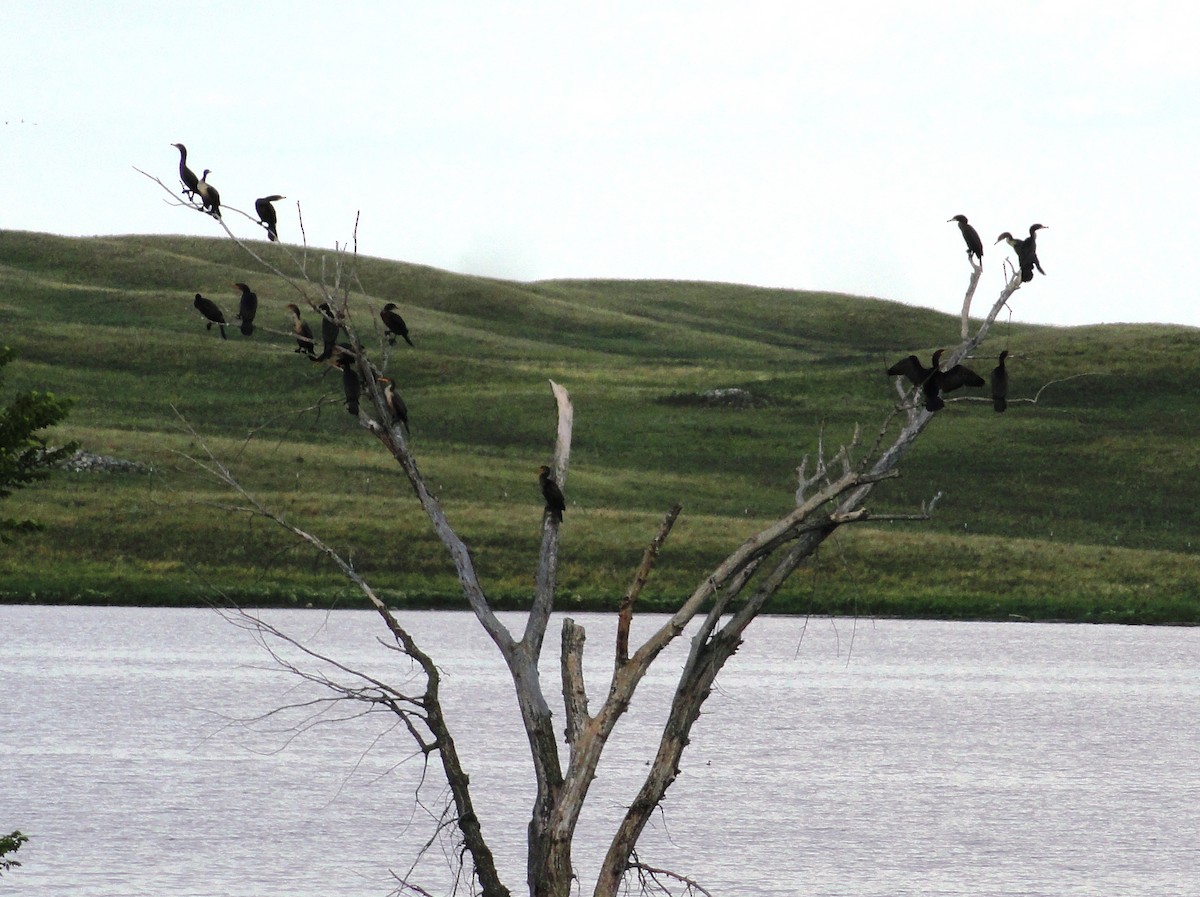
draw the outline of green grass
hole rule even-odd
[[[956,343],[958,319],[928,310],[846,295],[685,282],[560,281],[523,284],[463,276],[393,261],[360,257],[356,322],[379,364],[385,357],[374,315],[385,301],[399,302],[417,347],[392,349],[386,361],[409,405],[417,460],[470,547],[489,593],[500,603],[518,605],[530,595],[541,510],[535,471],[552,453],[555,419],[548,378],[570,389],[577,413],[561,560],[561,607],[609,607],[619,598],[666,508],[679,499],[685,511],[646,593],[646,607],[667,608],[749,533],[792,505],[796,467],[824,431],[829,446],[849,438],[857,422],[870,445],[897,397],[884,368],[902,355]],[[179,237],[68,238],[0,230],[0,340],[18,350],[5,389],[46,388],[76,401],[56,440],[77,439],[89,450],[150,464],[152,475],[61,474],[6,501],[5,515],[38,517],[47,530],[0,549],[0,601],[192,603],[223,594],[245,602],[353,604],[358,600],[335,573],[276,529],[222,507],[238,503],[185,458],[202,451],[173,408],[235,469],[253,494],[346,552],[392,602],[417,606],[460,601],[452,568],[394,463],[342,410],[338,375],[293,354],[286,305],[298,296],[229,242]],[[911,513],[938,491],[945,492],[932,521],[843,530],[777,599],[780,612],[849,612],[947,617],[1200,622],[1200,497],[1193,432],[1200,407],[1200,330],[1154,325],[1056,328],[1015,324],[1000,326],[975,366],[985,374],[1000,348],[1009,347],[1012,395],[1029,398],[1050,381],[1038,404],[1016,402],[1001,416],[984,401],[951,401],[902,465],[903,476],[878,487],[872,510]],[[204,329],[190,302],[198,290],[234,312],[239,280],[260,293],[259,333],[223,341]],[[756,398],[749,408],[708,407],[685,396],[720,387],[743,387]],[[284,266],[282,247],[254,243],[255,250]]]

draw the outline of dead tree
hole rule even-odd
[[[315,309],[320,298],[337,311],[356,350],[354,362],[365,388],[356,421],[393,456],[454,565],[467,604],[507,665],[528,742],[536,783],[536,797],[528,827],[527,890],[533,897],[568,897],[577,878],[571,854],[576,827],[607,743],[656,659],[693,624],[698,624],[648,773],[612,836],[596,878],[595,897],[612,897],[651,872],[699,887],[687,878],[642,864],[635,853],[641,833],[679,773],[679,762],[704,703],[724,665],[739,648],[746,629],[797,568],[844,524],[895,517],[872,515],[866,503],[877,483],[897,474],[900,462],[935,417],[920,400],[920,389],[905,390],[897,383],[901,401],[887,416],[872,447],[864,451],[857,436],[826,460],[822,442],[812,475],[802,463],[795,507],[770,525],[745,537],[717,567],[698,577],[698,585],[661,626],[638,645],[630,645],[631,622],[639,596],[681,510],[669,509],[620,603],[611,677],[601,688],[590,688],[583,675],[586,632],[573,619],[564,619],[560,636],[562,725],[556,724],[551,698],[537,671],[556,595],[560,519],[544,513],[533,601],[520,632],[511,631],[498,617],[477,574],[471,553],[427,485],[401,423],[396,420],[354,324],[354,296],[364,294],[346,246],[334,253],[332,284],[309,276],[307,247],[300,256],[285,248],[299,273],[286,275],[238,240],[251,255],[287,282]],[[471,797],[470,780],[459,759],[451,724],[442,711],[438,669],[355,568],[317,538],[256,503],[215,456],[194,459],[243,496],[242,510],[273,520],[327,555],[372,603],[395,646],[421,667],[425,686],[419,694],[408,694],[377,679],[337,666],[359,680],[353,688],[327,677],[318,680],[346,700],[369,702],[397,714],[424,756],[437,756],[453,803],[455,823],[480,891],[486,897],[507,897],[511,890],[500,880]],[[569,472],[573,411],[567,389],[550,382],[559,417],[553,471],[556,482],[564,486]],[[1021,281],[1016,273],[1006,283],[979,328],[948,353],[944,363],[952,367],[978,346]],[[974,265],[964,304],[963,327],[981,272]],[[254,619],[249,624],[285,641],[289,638]],[[564,766],[558,752],[561,737],[569,748]],[[225,219],[217,222],[236,240]],[[173,189],[159,182],[182,206]]]

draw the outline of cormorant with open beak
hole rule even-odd
[[[329,359],[333,352],[341,326],[328,302],[322,302],[318,307],[322,317],[321,325],[323,342],[323,350],[321,355],[314,357],[315,362]]]
[[[388,339],[389,345],[394,345],[396,336],[402,337],[408,345],[413,346],[406,323],[396,310],[396,303],[388,302],[380,312],[380,317],[388,332]]]
[[[220,204],[220,198],[218,190],[207,182],[207,177],[211,170],[205,169],[196,187],[196,192],[200,198],[204,209],[216,219],[221,219]]]
[[[312,330],[308,323],[302,320],[300,309],[296,304],[287,304],[287,308],[293,317],[292,328],[297,344],[296,353],[305,354],[311,358],[315,358],[315,347]]]
[[[393,419],[402,425],[406,434],[409,434],[408,415],[407,407],[399,393],[394,388],[393,380],[385,377],[378,377],[377,383],[382,384],[385,402]]]
[[[972,256],[981,264],[983,249],[981,238],[975,228],[969,224],[966,216],[959,214],[947,220],[957,222],[967,247],[968,260]]]
[[[226,320],[223,313],[214,301],[196,293],[194,299],[194,306],[206,321],[206,330],[211,330],[213,324],[217,324],[222,339],[227,339],[225,328]]]
[[[542,465],[538,472],[540,486],[546,505],[545,511],[551,515],[557,522],[562,523],[565,507],[565,498],[559,486],[554,479],[548,466]]]
[[[183,193],[187,195],[189,199],[192,199],[198,191],[198,179],[196,175],[186,164],[187,154],[186,146],[181,143],[171,144],[178,149],[180,153],[179,172],[180,180],[184,187]]]
[[[1008,350],[1004,350],[1000,353],[997,366],[992,370],[990,378],[992,399],[995,412],[1000,413],[1004,412],[1007,406],[1008,376],[1005,362],[1009,354]]]
[[[255,330],[253,322],[257,313],[258,303],[258,297],[246,283],[234,283],[235,287],[241,290],[241,295],[239,303],[239,311],[235,318],[240,321],[240,332],[245,336],[251,336]]]
[[[926,369],[915,355],[910,355],[890,367],[887,371],[888,375],[906,377],[913,385],[921,388],[925,397],[925,406],[927,411],[934,412],[944,407],[945,403],[940,393],[953,391],[965,386],[980,387],[985,385],[983,378],[973,371],[961,364],[957,364],[945,371],[940,370],[940,359],[944,349],[939,349],[933,353],[931,361],[932,367]]]
[[[277,215],[272,202],[287,198],[280,195],[272,195],[255,200],[255,208],[260,220],[259,224],[266,227],[269,240],[273,242],[278,240],[277,227]]]

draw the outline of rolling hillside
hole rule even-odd
[[[563,546],[561,606],[593,606],[617,600],[665,508],[681,499],[685,513],[646,595],[650,603],[678,596],[754,527],[792,504],[796,467],[824,429],[827,445],[845,440],[859,422],[869,448],[897,397],[885,367],[903,355],[957,342],[958,319],[897,303],[832,294],[686,282],[565,281],[517,283],[462,276],[401,262],[359,257],[356,322],[378,364],[386,357],[375,315],[385,301],[398,302],[417,346],[391,349],[386,360],[410,408],[413,448],[497,599],[519,604],[530,591],[541,510],[535,471],[553,449],[554,409],[548,378],[567,386],[577,409]],[[77,439],[91,452],[143,463],[152,473],[63,473],[6,501],[5,515],[38,517],[48,530],[0,550],[0,600],[194,602],[225,594],[243,601],[348,601],[346,588],[324,565],[265,525],[222,506],[237,503],[191,462],[205,451],[184,421],[266,502],[340,547],[396,603],[456,600],[454,575],[394,464],[344,411],[337,374],[294,354],[286,305],[299,295],[229,242],[178,237],[70,238],[0,231],[0,341],[18,350],[4,389],[48,388],[77,402],[56,439]],[[975,367],[985,375],[1000,348],[1009,347],[1013,397],[1041,399],[997,416],[981,398],[949,403],[903,466],[903,477],[878,487],[874,511],[912,512],[939,490],[945,494],[932,521],[844,529],[791,585],[778,610],[1195,622],[1200,620],[1200,489],[1194,433],[1200,413],[1200,330],[1147,325],[1052,328],[999,323]],[[259,294],[258,333],[222,342],[191,309],[197,291],[236,311],[235,281],[249,282]],[[733,387],[749,395],[741,404],[709,403],[704,394]],[[976,298],[982,308],[997,294],[999,274],[988,271]],[[254,243],[254,250],[286,270],[285,247]],[[1042,288],[1037,280],[1014,296],[1017,314]]]

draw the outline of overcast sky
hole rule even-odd
[[[1039,253],[1047,274],[1021,290],[1012,303],[1017,320],[1063,324],[1151,320],[1200,326],[1192,221],[1200,204],[1200,8],[1186,3],[866,3],[542,2],[100,3],[5,0],[0,21],[0,227],[78,235],[141,233],[221,234],[206,217],[164,204],[165,193],[133,170],[135,165],[176,183],[179,141],[197,173],[208,167],[225,204],[251,210],[256,196],[280,192],[280,231],[286,241],[298,238],[295,200],[301,203],[310,244],[349,240],[358,212],[360,252],[504,278],[598,277],[695,279],[865,294],[957,313],[969,270],[953,214],[966,213],[985,239],[983,303],[1003,285],[996,235],[1040,222]],[[245,219],[227,217],[239,234],[258,233]]]

